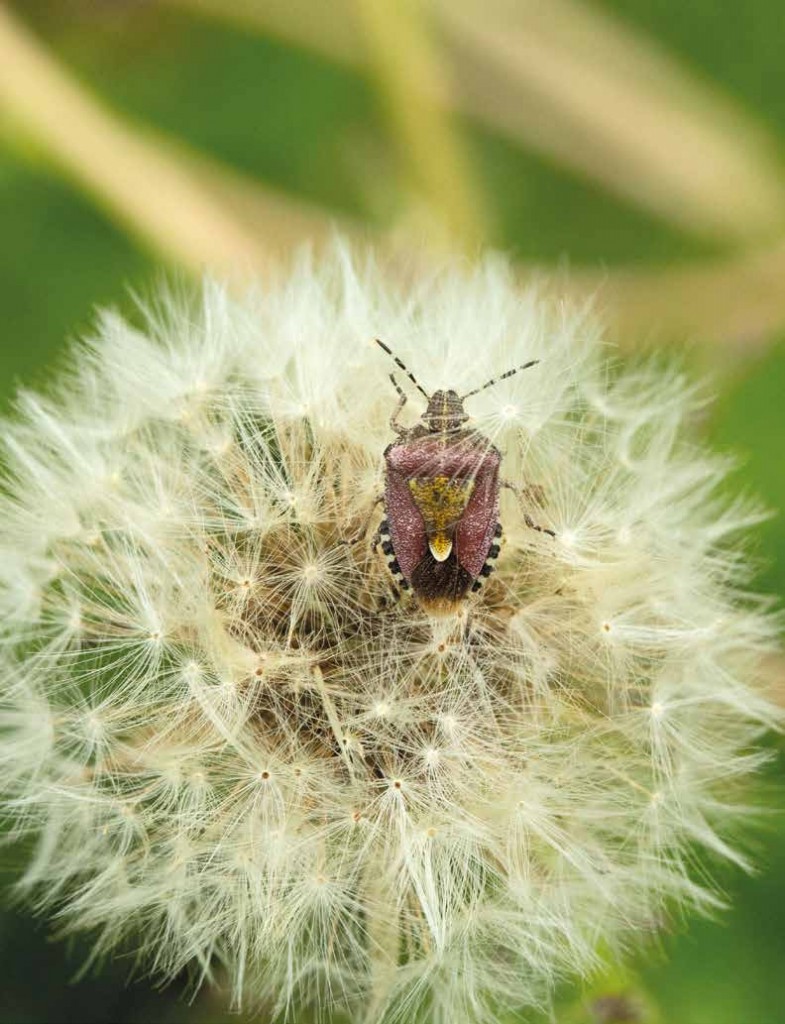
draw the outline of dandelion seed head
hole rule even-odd
[[[205,977],[227,976],[235,1003],[283,1018],[305,1004],[401,1023],[426,1005],[435,1023],[490,1022],[510,1008],[545,1005],[559,979],[596,969],[601,949],[622,951],[665,917],[665,907],[717,908],[706,870],[691,875],[696,853],[747,864],[728,837],[749,805],[740,783],[763,760],[754,743],[778,717],[762,693],[762,662],[776,646],[776,624],[763,600],[751,597],[744,538],[760,511],[717,493],[726,465],[686,440],[684,423],[702,400],[681,373],[646,364],[609,371],[598,329],[585,311],[551,307],[536,291],[520,291],[502,260],[447,268],[412,286],[397,285],[376,261],[338,244],[319,261],[304,255],[280,282],[239,302],[210,282],[192,303],[165,296],[149,309],[141,331],[108,314],[80,353],[78,372],[49,398],[23,394],[3,433],[0,553],[0,780],[15,833],[37,842],[21,887],[73,929],[95,931],[99,953],[131,941],[149,970],[169,979],[189,966]],[[410,596],[397,600],[385,560],[371,545],[395,393],[375,337],[384,338],[430,392],[439,387],[465,392],[532,358],[538,365],[466,400],[471,425],[503,451],[503,476],[523,490],[525,507],[502,495],[502,541],[494,574],[450,616],[432,618]],[[421,395],[401,376],[408,399],[401,421],[413,425],[425,410]],[[522,512],[557,532],[552,539],[527,528]]]

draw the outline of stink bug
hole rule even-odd
[[[403,363],[381,340],[375,339],[427,400],[427,407],[419,423],[409,429],[398,424],[398,417],[408,399],[393,373],[389,376],[400,398],[389,423],[398,436],[384,451],[385,466],[384,517],[374,543],[380,543],[394,577],[403,589],[411,589],[425,608],[436,613],[446,613],[456,607],[469,592],[479,590],[484,579],[491,574],[500,549],[499,495],[501,486],[516,488],[500,479],[501,452],[482,434],[466,426],[465,400],[502,380],[539,362],[535,359],[506,372],[462,396],[453,390],[438,390],[429,395]],[[528,526],[554,536],[553,531],[537,526],[528,515],[523,515]]]

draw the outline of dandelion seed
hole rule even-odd
[[[754,743],[779,718],[761,690],[762,661],[776,646],[777,625],[763,600],[749,597],[743,537],[760,513],[743,503],[723,504],[716,489],[726,465],[683,440],[682,424],[700,401],[680,375],[647,365],[609,373],[597,330],[582,312],[553,311],[534,291],[521,293],[501,260],[445,269],[411,292],[393,285],[374,261],[337,247],[318,264],[304,256],[282,283],[239,304],[210,283],[192,308],[166,299],[141,334],[108,315],[57,399],[25,397],[3,433],[5,481],[0,498],[0,779],[14,833],[37,841],[21,887],[73,929],[95,930],[99,954],[131,940],[147,968],[168,979],[190,965],[205,981],[225,971],[235,1004],[293,1020],[307,1006],[400,1023],[427,1005],[434,1024],[490,1024],[509,1009],[545,1005],[559,978],[594,970],[603,950],[622,950],[672,908],[717,909],[706,869],[690,875],[697,854],[747,863],[728,838],[748,810],[740,782],[764,760]],[[385,336],[426,385],[467,392],[508,368],[534,358],[538,367],[466,400],[471,425],[503,451],[503,475],[533,497],[530,511],[504,495],[497,572],[449,618],[431,618],[414,598],[395,599],[385,557],[372,551],[373,513],[396,396],[373,336]],[[529,530],[524,512],[554,528],[555,540]],[[407,423],[423,411],[411,388]]]

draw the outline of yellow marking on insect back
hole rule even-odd
[[[474,490],[475,484],[473,480],[460,480],[442,475],[433,477],[408,480],[409,487],[415,503],[424,521],[431,553],[437,561],[444,561],[449,557],[453,544],[450,532],[463,513]]]

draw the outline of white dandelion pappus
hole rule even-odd
[[[684,439],[684,424],[700,398],[676,371],[612,368],[590,315],[553,308],[534,291],[521,292],[501,259],[445,268],[409,288],[392,283],[375,260],[337,245],[320,261],[303,255],[285,279],[240,303],[209,282],[194,303],[165,299],[141,333],[110,314],[79,354],[78,369],[54,397],[23,394],[5,432],[2,498],[0,777],[16,832],[38,840],[21,887],[73,929],[92,929],[99,953],[132,942],[149,968],[167,978],[188,967],[201,979],[229,980],[234,1002],[284,1016],[309,1003],[325,1014],[341,1006],[357,1021],[408,1021],[422,1009],[434,1023],[489,1022],[511,1007],[545,1005],[558,979],[596,968],[602,950],[620,950],[680,906],[715,908],[718,896],[688,869],[696,850],[745,863],[727,836],[747,807],[741,780],[764,759],[753,743],[777,717],[761,689],[761,659],[776,646],[776,625],[764,601],[751,596],[742,539],[758,512],[717,496],[723,465]],[[535,515],[555,531],[555,539],[529,530],[515,496],[501,494],[504,541],[495,573],[448,616],[430,617],[411,597],[395,602],[384,556],[353,539],[378,495],[395,396],[375,336],[383,336],[428,389],[468,390],[526,360],[540,363],[466,400],[471,424],[503,451],[503,476],[542,495]],[[411,425],[424,410],[412,392],[402,418]]]

